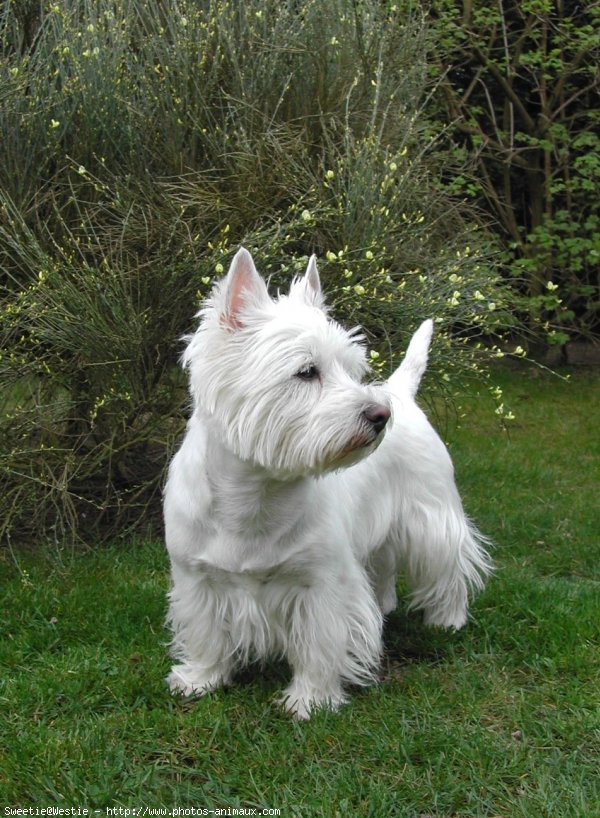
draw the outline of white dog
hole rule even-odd
[[[164,499],[166,535],[172,570],[169,617],[176,663],[167,679],[172,692],[200,695],[229,682],[237,667],[273,655],[286,656],[294,676],[281,701],[297,718],[308,718],[313,707],[337,708],[345,699],[343,683],[364,684],[374,681],[381,655],[382,618],[396,607],[396,572],[403,568],[412,587],[411,605],[423,610],[427,624],[460,629],[466,621],[469,588],[480,589],[491,565],[482,538],[463,512],[447,450],[413,399],[427,360],[433,322],[427,320],[413,337],[402,365],[383,386],[361,384],[367,369],[365,350],[356,331],[348,332],[326,315],[314,256],[304,277],[293,282],[289,294],[272,301],[248,251],[241,249],[200,313],[200,326],[190,340],[183,361],[189,370],[194,407],[184,440],[171,464]]]

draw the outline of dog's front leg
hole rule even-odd
[[[200,696],[229,682],[234,665],[235,647],[226,622],[226,605],[222,595],[216,594],[208,577],[197,571],[172,562],[172,587],[169,596],[168,622],[173,633],[172,655],[181,661],[173,666],[166,680],[171,692],[190,696]]]
[[[343,688],[344,681],[361,685],[372,683],[380,660],[382,620],[380,611],[363,570],[357,564],[345,566],[345,576],[334,575],[323,577],[313,586],[303,589],[296,596],[291,615],[288,637],[287,654],[294,673],[292,681],[281,699],[283,706],[298,719],[308,719],[312,710],[319,708],[338,709],[346,700]]]

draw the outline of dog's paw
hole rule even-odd
[[[320,709],[336,711],[347,702],[347,697],[343,694],[341,686],[327,692],[316,688],[310,688],[305,685],[292,682],[278,702],[285,710],[297,720],[306,721],[310,719],[313,712]]]
[[[200,697],[220,687],[226,682],[221,673],[203,673],[193,666],[183,664],[181,665],[174,665],[165,680],[172,694],[188,697]]]
[[[432,609],[424,611],[424,622],[427,626],[434,627],[440,627],[446,629],[460,630],[467,623],[467,613],[465,609],[455,609],[447,610]]]

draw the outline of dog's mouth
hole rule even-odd
[[[379,446],[385,435],[385,431],[383,430],[375,435],[358,435],[352,438],[347,446],[331,460],[330,467],[335,469],[349,466],[355,464],[369,455]]]

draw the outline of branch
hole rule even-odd
[[[529,169],[529,163],[518,155],[512,146],[507,147],[500,141],[496,141],[489,136],[478,123],[476,126],[471,125],[464,121],[465,118],[464,107],[458,99],[450,83],[446,79],[440,83],[446,97],[454,122],[454,126],[461,132],[472,137],[476,136],[480,138],[486,148],[496,152],[498,160],[525,169]],[[506,158],[502,158],[502,154],[507,154]]]
[[[501,87],[504,93],[514,105],[521,117],[526,127],[530,134],[534,134],[536,130],[536,124],[534,120],[527,111],[521,100],[495,63],[486,57],[486,56],[479,48],[475,46],[473,52],[482,65],[488,70]]]
[[[591,49],[583,49],[577,53],[571,62],[565,66],[565,70],[561,75],[551,96],[550,102],[553,107],[561,97],[567,80],[569,80],[579,67],[586,56],[590,54]],[[594,84],[596,84],[598,80],[597,76]]]
[[[549,126],[551,121],[554,121],[558,115],[580,96],[597,87],[599,83],[599,78],[597,75],[591,83],[575,92],[556,109],[552,113],[551,117],[549,118],[548,125]],[[546,127],[543,132],[547,131]],[[554,95],[552,95],[552,99],[554,99]]]
[[[503,201],[490,177],[483,159],[480,157],[478,162],[482,177],[480,181],[486,197],[492,207],[496,212],[499,220],[509,235],[511,235],[516,242],[520,244],[522,239],[517,226],[512,205]]]

